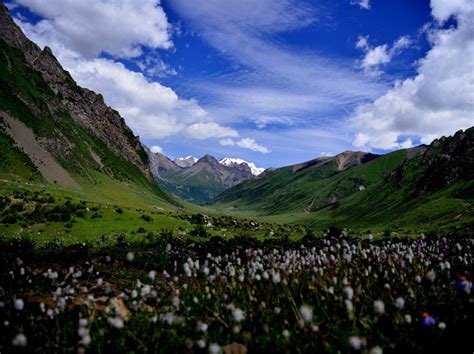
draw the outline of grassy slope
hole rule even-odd
[[[176,203],[148,180],[136,166],[112,153],[105,143],[94,137],[77,124],[73,120],[67,111],[54,112],[48,107],[48,102],[57,102],[61,99],[50,88],[39,73],[30,68],[19,50],[8,46],[4,42],[0,42],[0,109],[8,112],[31,128],[37,136],[54,140],[65,137],[72,145],[67,155],[56,155],[56,159],[71,173],[78,182],[82,184],[85,191],[92,190],[94,195],[99,192],[98,198],[106,194],[113,199],[114,195],[126,194],[125,201],[137,190],[143,189],[143,193],[151,193],[169,203]],[[38,179],[38,173],[32,164],[28,162],[28,158],[17,149],[12,147],[12,140],[0,128],[0,143],[2,147],[0,169],[0,173],[4,178],[16,175],[26,179]],[[103,165],[101,169],[90,152],[92,149],[100,158]],[[115,185],[113,194],[109,187]],[[76,85],[71,79],[70,85]]]
[[[216,206],[220,209],[234,208],[245,211],[254,211],[259,215],[285,214],[302,212],[309,207],[311,211],[317,210],[328,204],[328,199],[333,195],[340,199],[358,192],[361,185],[365,187],[372,185],[385,174],[394,170],[406,156],[406,151],[402,150],[382,156],[365,164],[338,173],[337,165],[333,162],[314,168],[293,173],[291,167],[287,167],[277,170],[262,178],[245,182],[225,192],[217,199]]]
[[[334,226],[376,231],[382,231],[386,229],[410,232],[418,230],[433,231],[454,228],[468,228],[474,221],[473,197],[474,181],[462,180],[448,188],[423,195],[414,195],[414,187],[424,166],[419,166],[412,160],[404,178],[399,184],[390,182],[382,177],[395,170],[406,157],[406,150],[401,150],[381,157],[367,163],[328,177],[318,179],[313,176],[294,177],[288,168],[277,171],[262,179],[245,183],[225,192],[214,206],[220,210],[229,211],[242,216],[261,216],[265,221],[287,223],[299,223],[319,229]],[[329,195],[337,195],[339,202],[329,205],[323,205]],[[297,197],[304,191],[312,191],[304,197],[290,198],[281,191],[287,191]],[[309,204],[309,200],[314,201],[310,212],[303,210]],[[365,191],[358,190],[358,185],[364,185]],[[263,197],[260,202],[253,203]]]
[[[200,204],[208,202],[224,191],[224,187],[214,174],[210,173],[207,169],[204,169],[198,173],[190,175],[183,171],[170,171],[162,173],[163,178],[173,182],[174,183],[159,182],[161,187],[167,192],[189,201]]]

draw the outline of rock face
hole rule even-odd
[[[129,162],[138,168],[148,179],[153,179],[149,166],[148,156],[139,140],[126,125],[124,120],[119,113],[106,105],[101,95],[77,85],[67,71],[64,70],[54,56],[50,48],[46,47],[42,50],[25,36],[21,30],[13,21],[9,15],[6,7],[0,3],[0,42],[7,68],[12,76],[16,75],[13,60],[21,61],[24,70],[23,74],[28,75],[40,74],[46,85],[34,100],[19,89],[12,93],[19,100],[36,116],[40,117],[46,115],[57,121],[66,119],[65,114],[87,132],[106,146],[109,150],[122,159]],[[55,131],[42,141],[42,145],[57,157],[67,160],[73,156],[68,156],[69,150],[74,148],[76,142],[61,131]],[[83,165],[81,158],[77,158],[73,163]],[[98,155],[96,150],[90,153]],[[32,72],[26,74],[28,70]]]
[[[202,204],[210,201],[225,190],[234,186],[244,181],[254,177],[248,164],[238,164],[224,165],[210,155],[206,155],[195,162],[193,157],[178,160],[179,164],[171,160],[162,154],[149,152],[149,156],[151,164],[151,169],[156,181],[160,187],[172,194],[189,201]]]
[[[179,166],[185,168],[190,167],[195,164],[198,160],[198,159],[192,156],[189,156],[185,158],[177,158],[173,160],[174,163]]]
[[[389,176],[389,180],[397,183],[411,186],[415,194],[420,195],[440,190],[453,184],[461,180],[470,180],[474,178],[474,126],[464,131],[460,130],[453,137],[442,137],[433,141],[429,146],[422,146],[417,148],[417,154],[403,163]]]
[[[265,168],[259,168],[253,163],[248,162],[242,159],[236,158],[224,158],[220,160],[219,159],[219,163],[228,166],[247,165],[250,169],[252,174],[255,176],[257,176],[261,174],[265,171]]]

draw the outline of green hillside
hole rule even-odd
[[[320,229],[332,226],[381,231],[385,229],[405,231],[424,230],[435,230],[457,228],[469,228],[474,221],[473,140],[474,128],[463,132],[458,132],[454,137],[444,138],[427,147],[396,151],[343,171],[337,171],[333,162],[310,169],[293,172],[293,167],[286,167],[272,172],[256,180],[248,181],[226,191],[216,199],[213,206],[221,210],[247,216],[259,216],[268,221],[298,223]]]
[[[379,157],[369,162],[340,171],[335,160],[330,160],[326,163],[311,168],[295,171],[293,166],[286,167],[270,172],[258,179],[247,181],[221,194],[216,200],[214,205],[218,207],[253,210],[263,215],[281,214],[291,212],[312,212],[333,204],[339,200],[355,193],[363,193],[359,187],[366,188],[376,182],[385,174],[392,172],[406,157],[406,151],[402,150]]]

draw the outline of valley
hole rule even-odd
[[[474,264],[474,126],[422,145],[393,148],[385,153],[346,150],[337,154],[312,154],[319,157],[282,167],[269,167],[224,153],[171,158],[134,133],[121,113],[107,104],[102,94],[78,85],[47,45],[42,49],[28,38],[9,14],[17,7],[0,5],[0,353],[52,352],[103,353],[117,352],[240,353],[395,353],[472,352],[469,334],[474,325],[472,280]],[[239,133],[219,127],[220,147],[245,148],[266,155],[270,150]],[[260,117],[257,128],[264,129],[272,117]]]

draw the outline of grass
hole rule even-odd
[[[289,353],[310,352],[395,352],[472,351],[472,344],[466,339],[474,319],[469,311],[472,283],[472,239],[460,237],[375,240],[357,237],[310,237],[301,242],[276,239],[269,243],[252,239],[206,240],[202,242],[187,240],[168,231],[140,237],[117,236],[73,245],[64,245],[58,240],[39,242],[28,236],[0,240],[0,284],[4,290],[0,295],[3,307],[0,313],[0,323],[8,322],[0,334],[0,343],[6,352],[21,350],[40,352],[73,351],[111,352],[223,352],[236,351]]]

